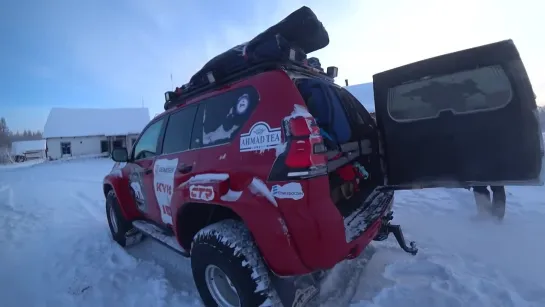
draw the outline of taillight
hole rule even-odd
[[[295,110],[298,114],[293,114],[285,118],[283,122],[286,143],[285,150],[276,161],[270,176],[269,180],[288,180],[298,178],[306,178],[326,174],[327,158],[325,154],[326,150],[320,133],[320,129],[316,123],[315,119],[302,107],[298,105]]]

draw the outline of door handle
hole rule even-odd
[[[193,167],[193,165],[189,165],[181,164],[177,169],[179,173],[186,174],[192,171]]]
[[[146,174],[147,175],[152,173],[153,171],[153,169],[152,168],[148,168],[144,170],[144,174]]]

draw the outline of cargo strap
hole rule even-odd
[[[328,160],[327,166],[328,168],[328,173],[332,172],[364,155],[368,155],[372,153],[371,141],[366,139],[354,142],[347,143],[340,145],[338,149],[329,151],[326,153]],[[334,159],[336,157],[340,155],[340,158]]]

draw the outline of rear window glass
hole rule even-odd
[[[390,115],[394,120],[401,121],[419,120],[438,117],[441,112],[449,111],[455,114],[469,113],[499,109],[507,105],[512,100],[512,88],[507,76],[501,66],[490,66],[428,79],[400,85],[389,90],[388,95],[388,110]]]
[[[199,108],[195,120],[193,132],[191,148],[199,148],[213,146],[228,143],[237,135],[241,128],[248,119],[258,103],[259,97],[257,90],[252,87],[243,87],[206,99],[199,103]]]

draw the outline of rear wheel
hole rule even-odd
[[[114,191],[110,190],[107,195],[106,200],[106,213],[108,222],[112,237],[120,246],[124,247],[131,244],[135,243],[137,241],[141,240],[141,234],[133,227],[131,222],[125,219],[125,218],[121,212],[117,198]]]
[[[235,307],[266,306],[271,304],[263,304],[271,295],[268,270],[264,264],[249,232],[242,223],[231,220],[225,220],[202,229],[195,237],[191,252],[191,262],[194,281],[205,306]]]

